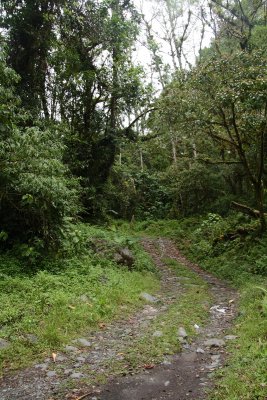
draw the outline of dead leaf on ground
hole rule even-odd
[[[153,369],[155,366],[155,364],[146,364],[142,366],[144,367],[142,368],[149,369]]]
[[[52,358],[55,363],[56,361],[57,353],[52,352],[54,353],[52,353]]]
[[[106,326],[106,324],[104,323],[99,323],[98,325],[100,329],[104,329]]]
[[[77,307],[71,305],[68,305],[68,308],[73,310]]]

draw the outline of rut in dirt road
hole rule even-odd
[[[61,400],[65,399],[74,400],[84,395],[85,400],[148,400],[171,399],[176,400],[205,398],[205,389],[213,385],[210,373],[223,364],[225,357],[224,345],[227,339],[231,340],[236,338],[229,336],[225,338],[226,332],[229,328],[235,315],[236,292],[221,281],[203,271],[198,267],[187,260],[181,255],[172,241],[167,239],[144,239],[142,242],[145,249],[152,257],[161,274],[161,289],[156,296],[159,302],[149,303],[136,313],[126,318],[107,325],[103,331],[90,331],[83,337],[65,347],[65,351],[57,355],[56,364],[49,357],[41,363],[13,375],[5,376],[0,383],[0,400]],[[201,327],[200,331],[193,343],[188,343],[184,340],[182,352],[173,356],[166,356],[163,362],[150,370],[141,369],[139,373],[118,378],[112,376],[111,363],[119,360],[131,345],[133,340],[144,336],[152,321],[164,314],[170,305],[184,294],[186,286],[164,261],[167,257],[177,261],[196,273],[208,284],[213,297],[213,306],[210,310],[210,321],[206,327]],[[96,378],[101,373],[110,382],[106,385],[98,386]]]
[[[201,332],[195,341],[189,345],[185,344],[182,353],[170,357],[152,370],[145,371],[137,375],[119,379],[101,388],[101,393],[97,396],[87,397],[91,400],[157,400],[170,399],[175,400],[198,399],[205,399],[206,388],[211,388],[214,383],[211,376],[213,371],[222,366],[225,360],[225,353],[224,348],[226,340],[235,340],[234,336],[224,334],[230,327],[236,313],[235,306],[237,295],[236,291],[230,288],[221,281],[207,273],[181,255],[172,241],[167,239],[160,239],[156,240],[144,239],[143,244],[144,248],[152,257],[155,263],[162,272],[162,287],[164,291],[168,285],[170,272],[164,263],[164,257],[172,258],[195,272],[210,285],[210,289],[213,295],[214,303],[210,310],[210,322]]]

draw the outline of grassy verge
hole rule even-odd
[[[234,328],[234,334],[238,336],[238,345],[228,344],[228,350],[231,355],[227,366],[217,376],[217,383],[216,388],[210,396],[211,400],[266,400],[267,384],[266,366],[267,362],[267,298],[265,290],[267,283],[267,254],[266,237],[258,238],[252,234],[242,237],[238,236],[233,241],[221,240],[223,232],[234,232],[238,224],[234,221],[208,216],[189,236],[189,243],[183,243],[184,252],[200,263],[202,267],[210,271],[219,277],[230,281],[236,285],[240,293],[240,312]]]
[[[10,255],[0,255],[0,338],[8,341],[9,347],[0,349],[0,369],[15,368],[27,365],[39,358],[58,350],[76,336],[93,327],[97,327],[99,322],[104,322],[130,312],[142,303],[139,298],[140,292],[145,291],[152,293],[158,289],[158,278],[152,273],[153,269],[152,262],[136,242],[130,243],[131,239],[127,236],[95,228],[80,226],[80,234],[79,251],[67,251],[57,259],[43,261],[41,265],[30,267],[20,260]],[[118,243],[122,246],[130,246],[135,258],[135,264],[130,272],[127,267],[116,264],[110,257],[110,252]],[[90,250],[92,242],[96,237],[101,239],[106,247],[99,255]]]
[[[240,293],[239,313],[233,333],[238,336],[238,343],[229,343],[227,349],[230,354],[228,365],[216,375],[216,387],[210,395],[210,400],[266,400],[267,386],[266,366],[267,362],[267,298],[266,293],[267,277],[267,256],[266,235],[260,239],[254,235],[254,222],[250,223],[246,218],[242,216],[223,218],[214,214],[210,214],[203,218],[191,218],[180,221],[148,221],[136,224],[135,229],[139,234],[156,236],[160,235],[170,237],[177,241],[178,245],[187,257],[198,263],[205,269],[216,275],[220,278],[228,280],[238,288]],[[245,235],[234,235],[240,225],[249,232]],[[230,236],[231,240],[226,239]]]
[[[267,358],[266,336],[267,330],[267,326],[266,313],[263,308],[263,297],[259,290],[250,282],[246,287],[241,288],[240,315],[236,322],[233,333],[238,336],[238,340],[237,344],[228,344],[228,350],[231,354],[228,365],[220,372],[216,375],[217,383],[215,390],[210,395],[211,400],[266,400],[267,386],[266,372]]]

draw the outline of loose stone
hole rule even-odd
[[[55,377],[56,375],[56,371],[51,371],[47,372],[47,377]]]
[[[213,339],[209,339],[204,342],[204,345],[210,347],[223,347],[225,345],[225,341],[221,339],[211,338]]]
[[[56,361],[61,362],[66,360],[66,357],[62,355],[58,355],[57,354]]]
[[[10,346],[10,342],[6,341],[8,340],[2,339],[0,337],[0,349],[4,349],[9,347]]]
[[[81,295],[80,297],[80,301],[85,303],[89,301],[88,297],[85,295]]]
[[[64,374],[67,375],[71,374],[72,372],[73,374],[73,369],[66,369],[65,371],[64,369]]]
[[[162,337],[163,336],[163,332],[161,331],[156,331],[153,333],[153,337]]]
[[[158,299],[155,297],[145,292],[144,292],[140,294],[140,297],[145,300],[149,302],[154,303],[158,302]]]
[[[70,376],[70,378],[77,379],[79,379],[85,376],[81,373],[77,372],[74,373],[73,372]]]
[[[36,335],[32,334],[26,334],[25,337],[26,340],[30,343],[34,344],[38,342],[38,337]]]
[[[77,360],[79,362],[85,362],[86,359],[83,357],[77,357],[76,361]]]
[[[162,365],[169,366],[173,363],[169,362],[171,361],[165,360],[162,362]]]
[[[197,348],[196,353],[200,353],[203,354],[206,352],[201,348]]]
[[[233,340],[237,339],[237,336],[235,335],[227,335],[223,338],[226,340]]]
[[[47,369],[48,368],[48,364],[44,363],[40,364],[35,365],[36,370],[37,369],[41,369],[43,371]]]
[[[219,354],[217,355],[211,355],[211,359],[216,361],[220,359],[221,356]]]
[[[85,347],[91,347],[92,343],[87,340],[84,338],[80,338],[75,341],[75,342],[80,344]]]
[[[186,338],[188,336],[187,333],[183,327],[180,327],[178,330],[178,336],[184,338]]]
[[[73,346],[67,345],[66,347],[65,345],[65,350],[69,352],[74,352],[79,350],[77,348]]]

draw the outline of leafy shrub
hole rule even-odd
[[[14,70],[8,68],[5,62],[4,56],[4,52],[0,51],[0,137],[8,133],[8,129],[12,126],[12,123],[14,119],[14,115],[17,111],[17,108],[19,104],[19,100],[14,94],[14,85],[19,79]]]
[[[254,261],[250,266],[249,269],[250,272],[254,274],[264,275],[267,276],[267,255],[265,254],[259,255],[259,258]]]
[[[194,234],[200,238],[204,238],[208,239],[212,241],[217,238],[225,232],[228,227],[228,224],[220,215],[212,213],[209,213],[206,218],[202,221],[199,228],[195,230]]]
[[[28,242],[36,241],[36,238],[42,239],[45,243],[51,243],[57,239],[59,232],[59,227],[63,225],[65,215],[74,216],[78,210],[78,190],[77,182],[69,176],[66,168],[61,161],[63,148],[60,138],[56,131],[52,132],[48,130],[43,131],[35,127],[25,130],[13,129],[10,133],[10,137],[3,141],[0,150],[0,157],[2,166],[0,174],[1,208],[0,213],[2,228],[7,233],[11,240],[18,239]]]
[[[128,168],[124,166],[115,165],[112,170],[110,179],[105,189],[106,207],[108,206],[112,214],[116,215],[120,218],[130,219],[133,215],[138,219],[158,219],[166,217],[170,211],[171,205],[170,190],[162,183],[160,178],[152,173],[144,171],[135,170],[135,168]]]
[[[62,142],[62,134],[56,126],[44,130],[32,125],[27,128],[23,127],[29,122],[29,117],[18,108],[20,100],[14,94],[13,86],[19,79],[15,72],[6,66],[3,56],[0,56],[0,199],[0,217],[1,221],[0,232],[0,239],[2,246],[19,241],[25,243],[22,247],[17,248],[24,258],[33,260],[44,247],[56,243],[66,216],[75,216],[79,210],[78,191],[78,182],[72,178],[62,161],[64,149]]]

